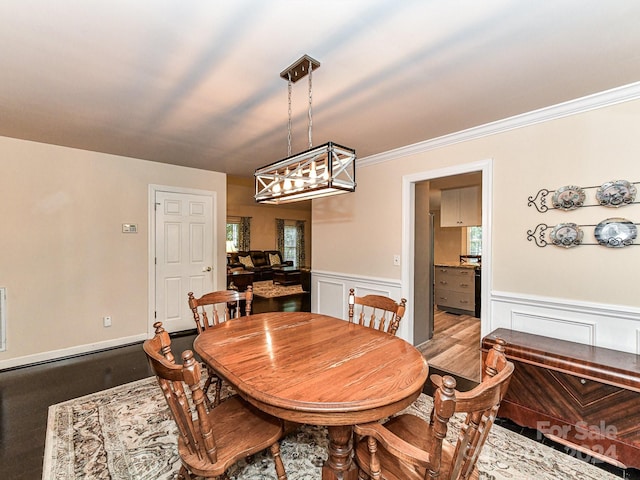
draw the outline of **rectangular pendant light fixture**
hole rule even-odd
[[[356,157],[355,150],[334,143],[330,142],[263,167],[256,170],[254,175],[256,188],[255,198],[257,202],[274,204],[287,203],[355,191],[355,161]]]
[[[257,203],[274,204],[282,204],[356,191],[355,166],[356,150],[330,142],[312,148],[311,135],[312,131],[311,108],[312,87],[311,79],[312,71],[320,66],[319,62],[306,55],[280,74],[281,77],[288,80],[289,90],[289,126],[288,139],[289,157],[255,170],[255,199]],[[291,156],[291,84],[308,75],[309,78],[309,150]]]

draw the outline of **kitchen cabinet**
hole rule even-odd
[[[435,303],[440,310],[458,314],[463,313],[475,316],[477,306],[479,311],[479,300],[476,306],[476,267],[435,265],[435,292],[434,299]]]
[[[441,190],[441,227],[452,227],[475,226],[481,225],[481,193],[479,185],[470,187]]]

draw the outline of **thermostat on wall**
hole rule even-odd
[[[137,224],[122,224],[122,233],[137,233],[138,229],[137,228]]]

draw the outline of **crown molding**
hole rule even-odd
[[[512,130],[577,114],[633,100],[640,99],[640,81],[623,86],[590,95],[558,104],[464,130],[420,142],[366,157],[357,160],[358,167],[364,167],[452,145]]]

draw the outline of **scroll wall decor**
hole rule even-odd
[[[580,245],[599,245],[611,248],[619,248],[635,245],[634,241],[637,237],[637,224],[623,217],[610,217],[594,225],[580,225],[568,222],[551,225],[540,223],[533,229],[527,231],[527,239],[534,242],[538,247],[553,245],[565,248],[570,248]],[[553,209],[557,210],[568,211],[583,207],[598,206],[617,208],[636,203],[637,186],[640,182],[629,182],[625,180],[612,180],[599,186],[581,187],[574,185],[567,185],[552,191],[548,189],[540,189],[535,196],[528,197],[528,206],[536,208],[538,212],[543,213]],[[594,236],[597,243],[584,243],[584,231],[585,227],[594,227]],[[587,200],[587,191],[595,189],[594,199]],[[551,193],[551,205],[547,204]],[[551,231],[547,240],[547,230]]]
[[[599,186],[581,187],[574,185],[567,185],[552,191],[548,189],[540,189],[535,196],[528,196],[528,206],[534,206],[540,213],[544,213],[551,209],[555,209],[567,211],[576,209],[581,207],[596,206],[603,206],[616,208],[636,203],[637,186],[640,182],[629,182],[625,180],[615,180],[606,182]],[[585,190],[592,190],[596,189],[595,195],[592,203],[585,203],[587,196]],[[548,205],[548,200],[549,194],[552,194],[551,199],[551,206]]]

